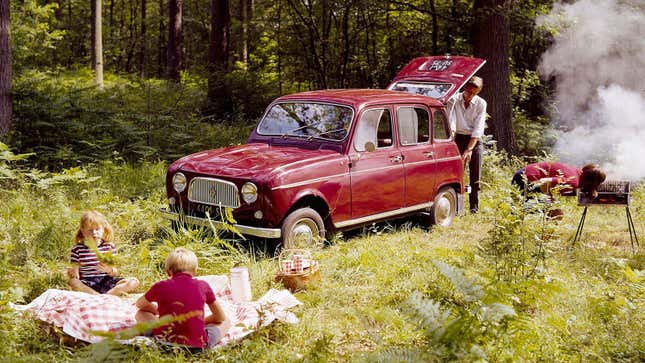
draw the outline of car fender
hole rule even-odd
[[[317,189],[313,188],[307,188],[302,190],[295,194],[291,202],[291,207],[283,218],[284,219],[290,213],[295,209],[307,206],[312,208],[319,212],[324,219],[328,217],[328,212],[330,209],[330,204],[324,194]],[[324,204],[310,203],[311,200],[316,201],[320,201]]]

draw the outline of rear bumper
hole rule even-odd
[[[214,220],[186,215],[171,211],[165,208],[161,208],[160,211],[163,217],[172,221],[183,222],[190,225],[207,226],[213,225],[217,227],[225,224],[223,222]],[[255,227],[237,224],[233,224],[232,227],[233,227],[242,234],[264,238],[274,238],[276,239],[281,237],[281,229],[273,228],[265,228]]]

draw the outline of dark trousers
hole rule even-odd
[[[512,179],[512,185],[515,185],[522,193],[527,194],[537,193],[541,193],[541,189],[540,189],[539,185],[534,185],[529,182],[527,186],[527,181],[525,175],[525,168],[520,168],[514,175]]]
[[[470,184],[471,190],[469,198],[470,211],[478,211],[481,173],[483,158],[483,145],[481,141],[478,141],[474,148],[468,165],[469,169]],[[455,141],[458,147],[461,156],[467,148],[472,135],[455,134]]]

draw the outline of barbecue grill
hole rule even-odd
[[[610,206],[615,205],[624,205],[625,209],[632,250],[634,252],[634,241],[639,245],[631,213],[629,209],[630,197],[630,181],[606,181],[597,188],[597,196],[595,197],[578,190],[578,205],[584,208],[575,236],[572,243],[572,247],[580,238],[585,221],[588,207],[591,205]]]

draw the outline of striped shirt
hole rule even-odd
[[[80,265],[79,270],[80,279],[82,280],[86,278],[100,276],[105,276],[108,274],[98,269],[99,261],[94,251],[93,251],[83,243],[78,243],[72,248],[70,262]],[[114,255],[116,252],[116,248],[114,244],[104,241],[98,246],[99,253],[103,253],[110,252]]]

